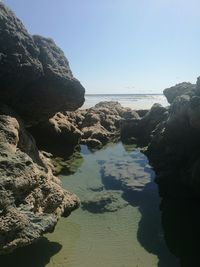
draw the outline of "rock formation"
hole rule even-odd
[[[74,112],[66,112],[58,113],[53,117],[47,121],[39,124],[30,128],[31,132],[36,139],[38,145],[43,149],[47,150],[48,152],[60,154],[59,156],[63,155],[62,149],[69,145],[75,146],[80,143],[86,144],[91,148],[99,148],[103,145],[110,141],[119,140],[120,136],[120,130],[122,121],[129,118],[135,118],[140,119],[139,115],[134,111],[129,108],[125,108],[121,106],[118,102],[114,102],[101,102],[94,106],[86,110],[78,110]],[[53,145],[56,144],[56,152]],[[46,138],[48,135],[48,139]]]
[[[196,85],[190,83],[185,82],[181,83],[171,87],[164,90],[163,93],[166,97],[168,101],[170,104],[174,101],[177,96],[184,95],[189,95],[191,96],[195,94]]]
[[[53,40],[38,36],[31,36],[27,31],[19,19],[0,1],[0,124],[0,254],[5,253],[9,253],[18,247],[25,246],[32,243],[45,233],[53,231],[58,219],[62,216],[68,216],[70,212],[79,206],[79,199],[73,194],[62,189],[58,178],[53,175],[52,171],[53,167],[48,157],[48,153],[40,152],[37,147],[34,139],[27,130],[28,127],[39,124],[42,121],[46,121],[50,118],[57,112],[69,110],[74,110],[82,105],[84,101],[84,89],[80,83],[73,76],[63,52],[56,45]],[[74,138],[77,138],[69,123],[60,118],[58,123],[59,112],[54,119],[50,119],[57,135],[52,137],[56,137],[63,138],[63,132],[68,133],[68,127],[73,133]]]
[[[163,107],[159,104],[154,104],[150,110],[141,118],[142,117],[135,117],[131,116],[127,118],[126,118],[122,121],[121,130],[121,138],[123,142],[127,143],[131,142],[135,142],[139,144],[140,145],[144,146],[148,144],[151,138],[151,134],[152,132],[158,124],[167,118],[168,114],[168,109]]]
[[[186,83],[182,83],[164,90],[164,93],[171,105],[166,108],[156,104],[141,118],[128,118],[123,121],[121,129],[121,138],[126,142],[134,142],[145,148],[146,153],[157,174],[156,180],[159,185],[160,192],[162,196],[183,197],[191,198],[200,196],[200,159],[199,155],[200,145],[199,137],[200,131],[200,78],[198,78],[196,84]]]
[[[84,89],[80,83],[74,78],[70,69],[69,64],[61,49],[57,47],[53,40],[38,36],[30,36],[19,19],[2,3],[0,3],[0,63],[0,96],[1,102],[7,104],[15,110],[23,119],[28,126],[46,120],[54,115],[57,111],[75,110],[83,104],[84,100]]]
[[[50,164],[46,158],[37,150],[34,139],[25,129],[22,122],[18,119],[12,111],[8,112],[8,108],[2,108],[0,118],[0,174],[0,253],[7,253],[12,251],[18,247],[28,245],[45,233],[53,230],[56,224],[58,219],[61,215],[68,216],[70,212],[78,207],[79,201],[76,196],[63,190],[58,179],[52,173]]]

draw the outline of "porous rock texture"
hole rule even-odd
[[[68,216],[72,210],[76,209],[79,205],[79,199],[73,194],[64,190],[61,186],[58,178],[53,175],[52,171],[53,167],[47,153],[39,151],[37,147],[34,139],[26,128],[47,120],[59,111],[74,110],[82,105],[84,101],[84,88],[73,76],[63,52],[56,45],[53,40],[38,36],[31,36],[20,21],[10,9],[0,2],[0,123],[0,254],[12,252],[15,249],[32,243],[45,233],[53,231],[58,219],[62,216]],[[59,125],[63,125],[65,123],[60,121]]]
[[[28,126],[46,120],[54,115],[57,111],[75,110],[83,104],[85,91],[79,81],[74,78],[70,69],[68,61],[65,57],[63,51],[57,47],[53,40],[38,36],[31,36],[26,30],[21,22],[10,9],[0,2],[0,98],[3,103],[7,104],[11,107],[21,116]]]
[[[99,148],[108,143],[106,142],[119,140],[120,136],[120,130],[122,121],[129,118],[135,119],[139,119],[140,117],[137,112],[130,109],[122,107],[118,102],[110,101],[106,102],[101,102],[96,105],[95,106],[85,110],[78,110],[74,112],[66,112],[58,113],[53,117],[44,123],[39,124],[30,128],[31,133],[32,133],[40,147],[45,148],[50,152],[54,154],[56,150],[52,147],[56,140],[57,154],[60,150],[60,152],[63,157],[62,149],[70,144],[75,146],[80,143],[86,144],[91,148]],[[51,147],[50,142],[52,145]]]
[[[0,254],[10,252],[19,247],[27,245],[38,239],[44,233],[53,231],[56,224],[60,216],[68,216],[72,210],[76,209],[79,205],[79,200],[75,195],[63,190],[57,177],[53,176],[49,161],[37,150],[34,139],[25,129],[22,122],[9,109],[4,107],[1,111],[0,120],[0,209]]]

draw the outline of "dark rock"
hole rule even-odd
[[[166,97],[168,101],[170,104],[175,100],[177,96],[185,95],[189,95],[191,96],[195,94],[196,86],[195,84],[187,83],[188,82],[185,82],[181,83],[171,87],[164,90],[163,93]]]
[[[151,141],[146,152],[153,166],[158,174],[156,180],[160,188],[160,192],[162,196],[172,196],[178,198],[182,197],[187,198],[199,197],[200,193],[199,174],[200,174],[199,161],[199,153],[200,145],[199,136],[200,130],[199,123],[200,99],[198,95],[193,95],[189,93],[189,95],[184,94],[175,98],[169,109],[169,115],[155,129],[152,133]]]
[[[67,116],[59,112],[55,114],[52,118],[45,122],[37,124],[37,125],[30,128],[29,130],[36,140],[37,144],[39,148],[48,152],[53,153],[54,156],[61,156],[66,159],[68,155],[69,157],[69,152],[72,153],[77,145],[80,141],[82,134],[78,128],[76,124],[69,120]]]
[[[141,118],[135,117],[122,120],[121,127],[121,137],[122,141],[126,143],[130,143],[130,141],[135,142],[141,145],[146,145],[150,142],[151,138],[151,134],[158,124],[167,118],[168,112],[167,108],[162,107],[160,104],[154,104],[151,109],[147,112],[145,116]]]
[[[68,62],[63,53],[52,40],[37,36],[32,37],[28,33],[18,18],[2,3],[0,3],[0,59],[0,96],[1,102],[10,106],[24,119],[27,125],[37,124],[40,121],[46,120],[54,115],[57,111],[75,110],[83,104],[84,100],[84,89],[81,85],[72,75]]]

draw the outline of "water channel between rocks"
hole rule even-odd
[[[161,224],[161,219],[159,207],[160,201],[156,184],[153,181],[154,177],[154,173],[148,164],[148,161],[144,154],[132,146],[125,146],[121,143],[116,144],[110,144],[101,150],[94,152],[89,151],[86,146],[81,146],[81,154],[82,160],[78,159],[80,164],[74,174],[61,176],[63,187],[72,192],[76,193],[83,203],[81,207],[72,213],[70,217],[61,219],[57,225],[54,232],[48,235],[29,247],[21,249],[8,259],[11,261],[18,261],[19,267],[158,267],[174,267],[179,266],[177,259],[170,253],[165,243],[164,237]]]

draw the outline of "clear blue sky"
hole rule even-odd
[[[47,37],[52,37],[63,50],[70,63],[74,76],[78,78],[85,87],[87,93],[160,93],[165,88],[179,82],[186,81],[195,82],[197,77],[200,73],[200,0],[56,0],[5,0],[4,2],[12,9],[23,22],[30,33],[43,35]]]

